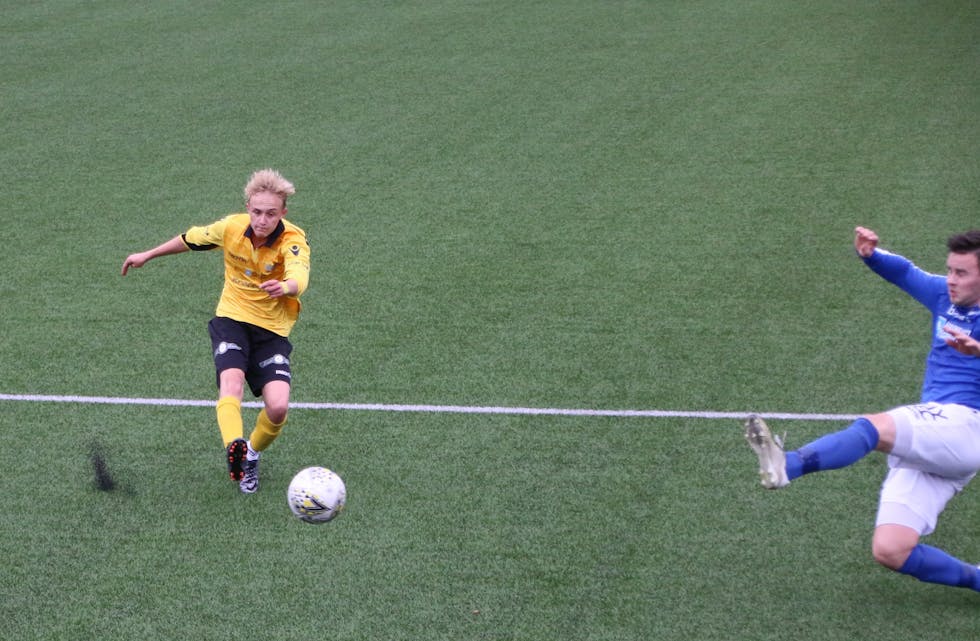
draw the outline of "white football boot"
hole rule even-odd
[[[787,486],[790,482],[786,472],[786,458],[781,439],[777,436],[773,435],[764,421],[756,415],[751,415],[745,422],[745,437],[752,449],[758,457],[760,467],[759,472],[761,485],[768,489],[775,489]]]
[[[243,476],[240,481],[239,485],[241,492],[248,494],[255,493],[259,487],[259,462],[261,454],[253,449],[250,440],[247,444],[247,452],[242,467]]]

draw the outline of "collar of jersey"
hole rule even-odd
[[[285,229],[284,223],[280,221],[275,229],[267,238],[263,246],[270,246],[276,242]],[[250,238],[255,234],[251,226],[249,225],[244,233],[245,237]]]

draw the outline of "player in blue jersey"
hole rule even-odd
[[[975,338],[980,336],[980,229],[949,238],[945,276],[925,272],[903,257],[878,248],[878,235],[860,226],[855,231],[854,249],[870,269],[914,298],[931,312],[931,347],[927,357],[920,402],[861,417],[841,431],[826,435],[794,451],[786,452],[761,418],[752,415],[745,423],[745,436],[759,459],[761,484],[768,489],[781,488],[805,474],[849,466],[874,450],[888,454],[888,473],[882,485],[871,551],[876,561],[888,568],[924,581],[980,591],[980,569],[919,541],[934,530],[939,516],[951,498],[962,490],[980,469],[980,357],[980,346]]]

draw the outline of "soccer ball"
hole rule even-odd
[[[333,519],[341,513],[345,505],[346,497],[346,489],[344,481],[335,473],[327,468],[314,466],[303,469],[294,476],[288,488],[287,494],[289,507],[293,514],[303,521],[309,523],[324,523]]]

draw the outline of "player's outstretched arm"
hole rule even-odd
[[[122,276],[126,275],[130,267],[137,268],[142,267],[145,263],[154,258],[167,255],[185,252],[189,249],[179,234],[170,240],[154,248],[145,251],[132,254],[126,257],[122,266]]]
[[[975,356],[980,356],[980,342],[970,336],[964,332],[949,325],[944,327],[944,331],[952,337],[945,339],[946,344],[952,347],[963,354]]]
[[[878,245],[879,240],[877,234],[871,230],[860,226],[855,228],[855,234],[854,245],[858,255],[863,258],[867,258],[871,256]]]

